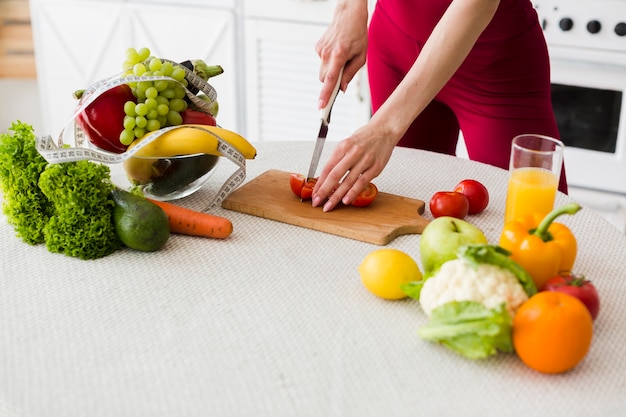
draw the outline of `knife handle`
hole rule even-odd
[[[338,78],[333,90],[329,101],[326,106],[321,109],[320,113],[320,117],[323,123],[328,125],[330,121],[330,114],[335,100],[337,96],[339,91],[343,73],[343,67],[342,67],[338,76]]]

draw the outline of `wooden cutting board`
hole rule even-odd
[[[429,221],[421,216],[425,208],[425,201],[379,192],[376,200],[368,207],[339,206],[329,212],[323,212],[321,207],[312,207],[310,201],[303,202],[292,193],[289,183],[290,173],[277,170],[268,170],[235,190],[221,203],[224,208],[231,210],[345,237],[382,246],[387,244],[399,235],[420,234]]]

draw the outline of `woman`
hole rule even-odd
[[[313,206],[324,204],[324,211],[332,210],[341,200],[348,205],[368,183],[382,172],[396,145],[454,154],[460,127],[471,159],[508,169],[511,139],[521,133],[537,133],[560,138],[551,103],[548,52],[536,12],[529,0],[378,0],[368,29],[367,0],[338,0],[331,23],[316,45],[316,51],[321,58],[320,79],[323,83],[319,101],[320,109],[326,104],[341,68],[345,68],[340,87],[344,92],[350,81],[367,60],[373,113],[369,122],[338,144],[321,172],[313,194]],[[564,171],[558,189],[567,193]],[[341,181],[339,188],[329,197],[329,193]]]

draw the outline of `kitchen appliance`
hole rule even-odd
[[[387,244],[400,235],[415,234],[421,233],[430,221],[420,215],[425,211],[425,203],[421,200],[380,192],[373,203],[366,208],[340,205],[330,212],[324,212],[318,207],[314,207],[308,202],[303,202],[294,195],[288,185],[290,173],[278,170],[268,170],[232,192],[221,204],[227,209],[348,238],[382,246]]]
[[[626,0],[532,0],[543,28],[550,55],[553,105],[562,140],[566,144],[565,157],[566,169],[571,196],[582,204],[596,210],[622,231],[626,233]]]

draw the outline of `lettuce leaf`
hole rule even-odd
[[[439,343],[456,352],[470,359],[482,359],[495,354],[499,351],[504,352],[513,352],[513,346],[511,337],[512,327],[512,319],[503,304],[496,308],[489,309],[479,302],[468,301],[456,302],[447,303],[433,310],[429,323],[421,327],[418,331],[418,335],[423,339]]]

